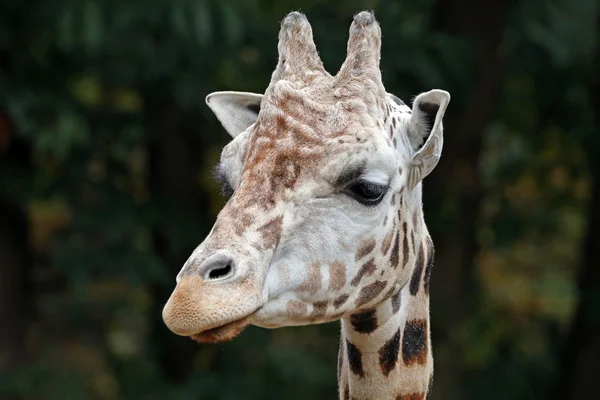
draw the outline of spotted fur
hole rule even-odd
[[[369,260],[369,261],[362,265],[357,274],[352,280],[351,283],[352,286],[358,286],[363,277],[367,277],[371,275],[375,272],[376,266],[374,262],[374,259]]]
[[[355,345],[348,341],[346,341],[347,345],[347,355],[349,367],[351,372],[356,375],[363,377],[364,373],[362,362],[362,353]]]
[[[425,364],[427,357],[427,330],[428,328],[426,320],[418,319],[420,320],[415,320],[407,321],[403,334],[402,349],[402,356],[405,365],[409,366],[415,363],[421,364]]]
[[[359,312],[355,313],[350,316],[350,321],[353,327],[356,332],[363,333],[367,334],[373,332],[378,326],[377,322],[376,309],[367,309]]]
[[[415,296],[418,292],[421,284],[421,279],[423,271],[425,260],[425,256],[424,252],[423,243],[421,243],[419,249],[413,273],[410,282],[410,291],[411,295]]]
[[[368,303],[374,299],[382,292],[386,285],[386,283],[378,280],[362,288],[356,301],[356,308],[360,307],[363,305]]]
[[[397,362],[400,348],[400,341],[401,333],[399,328],[392,338],[387,341],[382,347],[379,351],[379,361],[382,372],[384,376],[388,376],[392,370],[396,367]]]

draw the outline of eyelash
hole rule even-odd
[[[346,189],[346,194],[361,204],[368,207],[373,207],[381,203],[386,194],[389,189],[389,185],[383,185],[363,180],[359,180],[350,184]],[[376,196],[370,196],[374,194]]]
[[[213,176],[216,181],[219,185],[221,194],[226,197],[230,197],[233,194],[234,190],[228,179],[227,175],[224,170],[222,164],[218,164],[214,169]]]

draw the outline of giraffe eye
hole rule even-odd
[[[380,203],[385,195],[388,189],[387,185],[376,184],[371,182],[360,180],[350,185],[346,191],[347,195],[348,195],[360,203],[367,206],[374,206]]]

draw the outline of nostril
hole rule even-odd
[[[208,279],[212,280],[222,278],[228,275],[232,272],[233,269],[229,263],[221,266],[217,266],[209,271],[208,275]]]
[[[228,278],[236,273],[236,264],[233,258],[222,254],[215,254],[215,255],[208,257],[201,265],[198,271],[199,275],[206,281],[214,281]]]

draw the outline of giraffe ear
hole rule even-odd
[[[438,163],[441,156],[443,144],[443,129],[442,120],[450,100],[450,94],[445,91],[436,89],[421,94],[416,97],[413,103],[412,113],[409,126],[409,138],[415,152],[413,155],[411,163],[411,169],[408,180],[408,185],[411,190],[432,171]]]
[[[206,97],[206,103],[229,134],[234,138],[256,122],[260,110],[260,106],[263,95],[254,93],[226,91],[220,92],[213,92]]]

